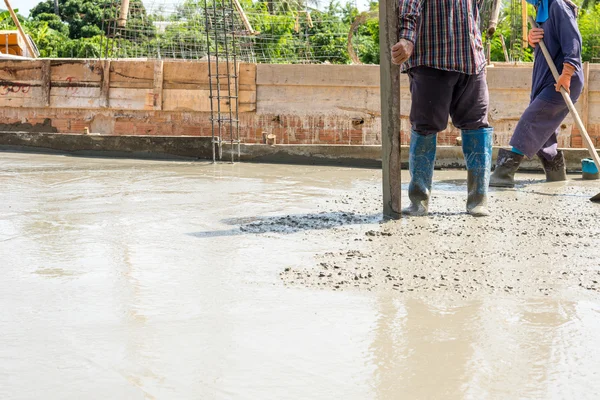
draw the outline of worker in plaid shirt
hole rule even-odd
[[[493,128],[489,126],[487,117],[489,100],[485,69],[486,63],[479,24],[481,0],[399,0],[399,41],[391,49],[393,62],[402,66],[402,72],[408,72],[412,102],[410,116],[412,130],[411,135],[409,161],[411,180],[409,187],[409,198],[412,204],[402,212],[414,216],[427,214],[431,190],[436,151],[437,133],[446,129],[450,115],[454,126],[461,129],[463,151],[467,168],[467,213],[476,216],[488,216],[487,193],[491,169]]]

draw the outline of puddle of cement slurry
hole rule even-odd
[[[516,190],[492,192],[493,218],[476,220],[464,215],[464,172],[437,172],[431,218],[383,223],[380,219],[380,171],[373,170],[246,164],[239,165],[76,158],[29,154],[0,153],[0,281],[4,284],[0,296],[0,399],[413,399],[596,399],[600,394],[599,300],[595,275],[600,268],[598,209],[586,199],[599,190],[594,183],[574,181],[564,184],[542,184],[539,175],[526,175],[527,183]],[[351,280],[361,274],[358,286],[338,282]]]

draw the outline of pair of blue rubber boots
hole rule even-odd
[[[466,208],[468,213],[477,217],[490,215],[487,206],[487,196],[491,169],[493,128],[482,128],[480,129],[462,131],[462,146],[467,168],[467,187],[468,191]],[[409,156],[409,167],[411,178],[408,192],[411,205],[402,211],[403,214],[413,216],[422,216],[427,215],[431,190],[436,154],[437,134],[423,136],[413,130],[411,137]]]

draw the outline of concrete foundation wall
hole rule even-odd
[[[0,131],[67,133],[95,133],[104,135],[195,136],[207,137],[211,135],[208,63],[202,62],[124,60],[120,61],[62,60],[0,61]],[[240,64],[239,107],[240,132],[242,141],[249,144],[262,142],[264,134],[274,134],[278,144],[380,145],[379,66],[301,65],[266,65]],[[490,120],[496,130],[495,145],[506,145],[522,112],[529,102],[531,65],[519,66],[498,64],[487,69],[490,92]],[[585,78],[590,81],[577,105],[595,143],[600,146],[600,65],[588,65]],[[569,116],[560,129],[559,144],[562,148],[582,147],[581,137]],[[402,144],[408,143],[410,100],[407,77],[402,76]],[[439,144],[454,145],[459,132],[450,125],[440,134]],[[228,110],[229,104],[221,103],[222,110]]]

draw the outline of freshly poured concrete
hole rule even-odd
[[[464,171],[436,171],[432,216],[384,223],[380,219],[380,170],[246,164],[237,165],[77,158],[28,154],[0,153],[0,282],[0,399],[393,399],[596,399],[600,394],[600,284],[600,208],[586,199],[600,190],[599,182],[542,183],[540,175],[525,175],[526,183],[515,190],[493,191],[490,201],[494,216],[478,220],[464,214]]]

